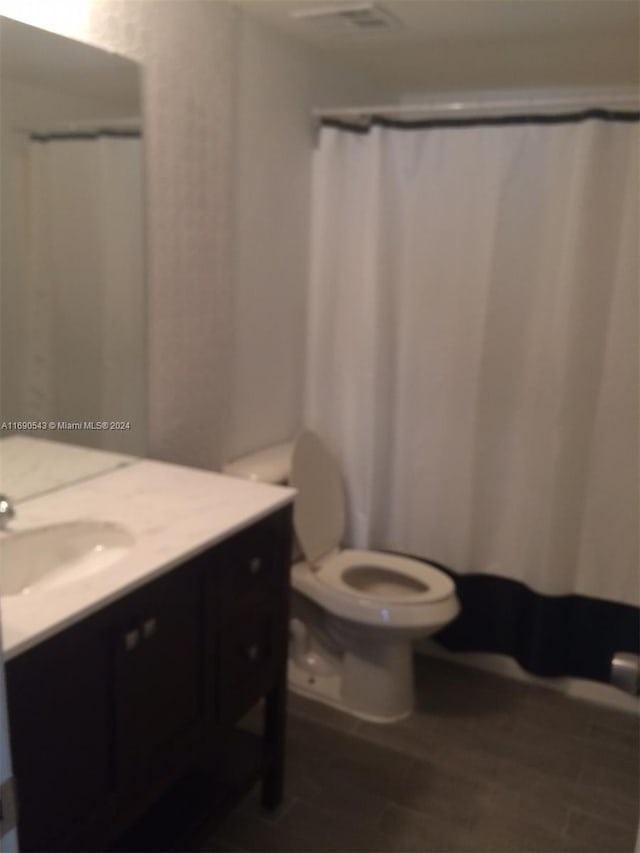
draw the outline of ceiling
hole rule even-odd
[[[120,109],[123,115],[136,114],[139,109],[139,66],[129,59],[24,23],[5,17],[0,17],[0,71],[3,78],[111,103]]]
[[[382,0],[372,4],[386,9],[401,22],[402,28],[391,32],[346,34],[337,28],[317,27],[311,19],[293,18],[290,13],[308,13],[317,10],[337,10],[368,4],[357,0],[240,0],[241,4],[278,27],[308,41],[325,46],[345,47],[345,39],[367,39],[372,43],[389,40],[404,44],[431,44],[441,41],[551,36],[571,37],[577,34],[601,34],[624,35],[629,27],[638,26],[638,3],[625,0]]]
[[[638,81],[639,5],[635,0],[380,0],[373,3],[390,12],[400,25],[385,31],[350,31],[340,19],[292,17],[316,9],[338,10],[359,5],[356,0],[234,0],[243,9],[289,35],[356,66],[364,72],[382,77],[389,83],[405,90],[425,87],[444,88],[463,86],[630,85]]]

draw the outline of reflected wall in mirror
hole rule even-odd
[[[123,463],[130,455],[144,455],[146,448],[146,318],[143,245],[143,178],[139,67],[129,59],[5,18],[0,18],[1,116],[0,440],[0,490],[22,499]],[[60,446],[60,442],[92,450],[87,452]]]

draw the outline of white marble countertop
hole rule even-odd
[[[293,489],[253,482],[195,469],[148,460],[141,461],[21,504],[10,529],[15,532],[44,525],[81,520],[109,521],[125,526],[137,541],[121,560],[80,583],[0,599],[4,660],[10,659],[234,533],[291,502],[295,493]]]
[[[137,461],[137,457],[55,441],[19,434],[0,439],[0,492],[9,496],[14,503],[51,491]]]

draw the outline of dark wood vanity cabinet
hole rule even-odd
[[[11,742],[17,787],[21,849],[48,849],[66,828],[73,827],[114,789],[113,758],[113,732],[111,714],[111,694],[110,639],[104,625],[100,624],[87,630],[69,630],[6,664],[6,674]]]
[[[209,664],[207,668],[208,705],[213,711],[218,725],[233,724],[252,707],[274,682],[286,656],[288,629],[288,570],[281,567],[287,566],[289,554],[282,551],[283,539],[276,531],[280,521],[276,515],[263,520],[252,528],[252,537],[236,536],[225,544],[224,569],[221,587],[213,575],[209,576],[206,590],[207,612],[217,612],[217,618],[208,622],[207,647]]]
[[[200,586],[196,562],[182,570],[175,571],[127,597],[115,611],[113,654],[114,687],[115,777],[132,788],[162,772],[168,746],[180,752],[183,741],[187,743],[192,733],[196,731],[203,712],[200,681],[201,661],[202,614],[200,610]]]
[[[109,849],[126,831],[135,833],[123,845],[131,850],[158,847],[154,840],[145,840],[145,815],[157,810],[146,822],[166,837],[174,831],[176,846],[188,844],[189,832],[212,826],[217,812],[262,778],[264,805],[275,808],[282,796],[291,510],[286,507],[9,661],[6,668],[11,743],[18,798],[20,846],[22,850]],[[260,736],[248,735],[236,728],[241,718],[264,698],[264,725]],[[184,826],[158,827],[172,811],[183,816]],[[234,780],[227,791],[225,777]],[[243,779],[239,768],[249,767]],[[244,761],[252,749],[252,761]]]

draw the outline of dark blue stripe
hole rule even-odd
[[[452,117],[428,119],[403,119],[391,118],[381,115],[372,115],[362,124],[329,117],[321,119],[322,126],[360,134],[367,134],[374,125],[401,130],[413,130],[486,126],[535,125],[554,125],[575,123],[590,120],[631,123],[640,121],[640,111],[610,110],[599,108],[594,108],[577,112],[550,114],[521,114],[494,116]]]
[[[449,651],[496,653],[513,657],[527,672],[544,677],[575,677],[610,683],[610,661],[616,652],[625,651],[640,654],[640,608],[634,606],[576,594],[555,596],[538,593],[519,581],[488,574],[464,574],[432,561],[424,561],[442,570],[453,579],[461,605],[461,612],[456,620],[433,637]]]

